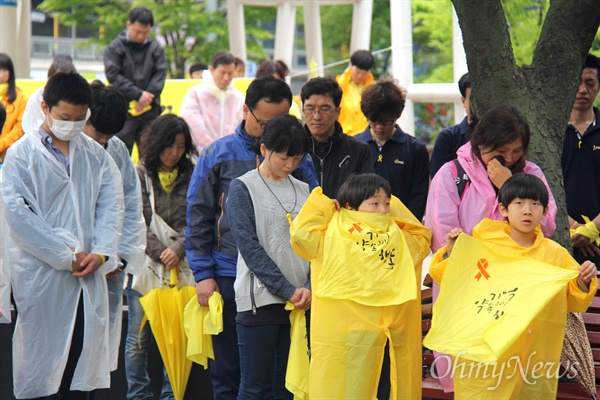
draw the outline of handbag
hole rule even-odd
[[[140,274],[133,276],[132,288],[141,294],[144,295],[154,288],[164,288],[170,286],[170,281],[169,272],[166,267],[161,261],[153,260],[146,252],[143,270]],[[163,245],[167,247],[173,244],[177,239],[179,233],[166,223],[155,211],[155,202],[153,186],[147,174],[145,177],[145,183],[151,206],[152,213],[152,217],[149,228],[152,233],[156,236]],[[186,258],[182,258],[178,272],[178,278],[177,287],[191,286],[195,286],[195,280]]]

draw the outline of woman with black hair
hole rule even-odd
[[[193,169],[191,158],[195,151],[188,126],[183,119],[173,114],[166,114],[156,119],[142,135],[142,158],[137,168],[142,190],[143,212],[147,227],[146,264],[141,275],[133,277],[133,282],[129,282],[126,292],[129,309],[129,320],[125,351],[125,363],[128,386],[127,399],[138,399],[153,398],[147,371],[147,349],[151,337],[150,327],[146,325],[140,334],[140,325],[144,315],[139,298],[155,287],[160,287],[161,283],[151,278],[158,273],[168,284],[168,274],[161,273],[172,268],[178,268],[180,285],[194,285],[194,280],[185,257],[186,197],[189,183]],[[161,398],[173,398],[172,389],[165,370]]]
[[[258,167],[231,182],[226,208],[232,233],[238,247],[237,274],[234,285],[237,308],[236,322],[240,357],[241,377],[238,399],[292,399],[293,395],[284,387],[290,344],[290,312],[285,310],[286,302],[291,302],[298,309],[309,309],[311,302],[309,263],[295,254],[290,245],[290,219],[298,214],[309,194],[309,186],[290,175],[303,159],[308,150],[310,139],[299,121],[291,115],[280,115],[269,120],[256,147],[263,160]],[[272,393],[267,392],[272,386]]]
[[[3,159],[7,149],[23,135],[22,120],[25,110],[28,98],[21,90],[16,87],[14,67],[11,59],[6,53],[0,53],[0,102],[6,110],[6,120],[0,136],[0,163]]]

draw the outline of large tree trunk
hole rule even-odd
[[[529,158],[542,168],[553,192],[558,207],[556,240],[566,247],[570,248],[562,172],[560,163],[563,139],[585,59],[600,24],[600,2],[596,0],[552,0],[533,57],[532,65],[520,68],[515,62],[509,32],[501,0],[452,0],[456,11],[463,36],[464,44],[472,85],[471,105],[474,112],[479,114],[496,105],[508,103],[518,106],[528,119],[533,134],[529,148]]]

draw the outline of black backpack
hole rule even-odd
[[[470,182],[470,180],[464,169],[461,165],[457,159],[452,160],[453,170],[453,175],[455,182],[457,186],[459,196],[461,200],[463,196],[466,189]]]

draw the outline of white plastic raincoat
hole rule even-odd
[[[11,282],[18,313],[13,340],[14,395],[18,398],[28,398],[52,395],[58,391],[66,363],[76,316],[79,298],[83,298],[84,314],[84,346],[74,373],[71,390],[89,391],[98,388],[108,388],[110,383],[108,344],[108,308],[106,278],[106,265],[84,278],[73,277],[71,264],[74,258],[74,252],[84,251],[116,258],[123,217],[123,192],[121,176],[113,160],[103,148],[82,134],[71,141],[69,154],[70,175],[45,147],[37,132],[29,132],[9,149],[3,168],[2,194],[6,209],[6,220],[9,230],[9,251],[6,259],[11,269]]]
[[[10,271],[8,267],[8,264],[4,263],[4,258],[8,248],[6,245],[5,234],[6,230],[4,224],[0,223],[0,315],[0,323],[11,323],[10,304]],[[0,221],[4,220],[4,205],[2,201],[0,201]],[[0,189],[1,191],[2,175],[2,170],[0,167]]]
[[[41,103],[43,99],[43,93],[45,86],[42,86],[32,93],[27,102],[23,116],[22,121],[22,128],[25,133],[32,131],[33,132],[37,132],[44,120],[44,114],[41,107]]]
[[[118,356],[121,338],[122,321],[123,290],[126,273],[139,274],[143,266],[146,242],[146,225],[142,213],[142,202],[140,182],[126,146],[119,138],[113,137],[107,143],[106,149],[116,164],[122,176],[125,209],[121,239],[119,245],[118,255],[127,262],[126,271],[121,271],[113,278],[107,280],[109,299],[109,309],[110,329],[109,338],[110,370],[115,371],[118,366]],[[112,265],[116,268],[116,262]]]

